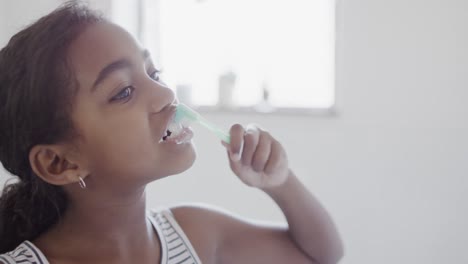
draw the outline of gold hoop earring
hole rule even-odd
[[[82,189],[85,189],[86,188],[86,184],[83,179],[83,178],[79,176],[79,184]]]

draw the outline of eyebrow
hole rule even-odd
[[[127,59],[123,58],[125,59],[120,59],[113,62],[105,66],[100,72],[93,85],[91,89],[91,93],[95,91],[100,83],[101,83],[110,75],[114,72],[121,69],[126,68],[130,68],[131,66],[131,62]],[[142,52],[142,56],[145,61],[150,57],[150,54],[148,50],[143,50]]]

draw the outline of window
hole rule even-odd
[[[334,103],[334,40],[335,28],[334,24],[335,4],[333,0],[160,0],[149,0],[129,1],[119,0],[114,3],[114,18],[138,36],[143,43],[151,52],[155,61],[162,67],[164,81],[176,89],[181,101],[192,105],[234,107],[254,107],[262,111],[267,111],[277,108],[331,108]],[[128,13],[135,14],[133,18],[128,17]]]

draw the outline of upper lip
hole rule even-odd
[[[169,123],[175,115],[176,113],[177,108],[177,104],[173,104],[166,106],[167,109],[162,110],[168,112],[169,116]]]

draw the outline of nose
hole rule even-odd
[[[157,84],[156,83],[157,87],[154,87],[154,91],[151,94],[150,107],[151,105],[151,112],[156,113],[160,112],[166,107],[169,105],[177,103],[177,100],[174,91],[166,86],[165,86]]]

